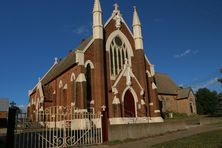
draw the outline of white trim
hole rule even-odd
[[[76,50],[75,54],[76,52],[76,61],[78,64],[79,65],[84,65],[84,52],[79,50]]]
[[[118,118],[109,118],[110,125],[115,125],[128,124],[132,124],[145,123],[149,123],[149,119],[147,117],[143,117],[129,118],[125,118],[127,117],[121,118],[122,117]]]
[[[90,64],[90,68],[93,69],[94,69],[94,65],[91,60],[87,60],[84,65],[85,69],[89,63]]]
[[[115,14],[112,14],[112,15],[106,22],[104,26],[104,28],[110,23],[113,18],[114,20],[114,17],[118,14],[113,13]],[[133,34],[128,26],[122,16],[121,17],[122,24],[123,22],[130,33],[132,37],[133,38],[134,38]]]
[[[51,67],[41,79],[40,81],[42,81],[45,77],[51,70],[53,68],[54,68],[55,65],[57,65],[57,63],[54,63]],[[33,93],[34,89],[38,86],[38,82],[32,90],[29,90],[29,95],[28,93],[29,96]]]
[[[113,105],[117,105],[121,103],[120,102],[119,98],[118,98],[115,96],[112,102]]]
[[[151,76],[154,76],[155,74],[155,69],[153,64],[151,64],[150,68]]]
[[[67,83],[66,83],[63,88],[63,89],[67,90],[65,89],[68,89],[68,87]]]
[[[85,53],[87,49],[91,46],[95,39],[92,38],[90,41],[83,50],[83,53]]]
[[[141,105],[146,105],[145,101],[143,100],[145,99],[141,99]]]
[[[150,102],[149,105],[152,106],[154,105],[153,102]]]
[[[149,117],[149,123],[159,123],[164,122],[163,118],[161,117]]]
[[[149,65],[151,65],[151,64],[146,55],[145,54],[145,58]]]
[[[160,110],[156,110],[153,112],[157,113],[160,113]]]
[[[75,102],[71,102],[71,106],[75,106]]]
[[[84,73],[80,73],[77,78],[76,81],[77,82],[86,82],[85,74]]]
[[[94,105],[94,100],[91,100],[90,103],[92,105]]]
[[[123,41],[126,45],[128,52],[129,55],[127,56],[133,57],[134,55],[132,47],[129,41],[125,35],[119,30],[116,30],[110,34],[106,42],[106,51],[110,51],[110,45],[113,39],[117,36],[119,36]]]
[[[155,83],[153,81],[152,83],[152,89],[157,89],[157,87]]]
[[[39,90],[39,94],[41,98],[42,96],[44,99],[44,95],[41,82],[40,80],[37,87],[37,90]]]
[[[134,78],[136,82],[140,88],[141,89],[140,93],[141,97],[144,93],[144,90],[139,82],[133,73],[130,66],[126,64],[125,63],[124,68],[120,74],[112,87],[112,92],[116,94],[118,93],[118,91],[116,87],[120,81],[123,76],[128,77],[126,76],[130,76],[130,78]],[[128,71],[128,75],[127,73]],[[128,84],[127,86],[129,86]]]
[[[148,76],[148,78],[151,78],[152,77],[150,72],[148,71],[150,70],[146,70],[146,72]]]
[[[59,88],[62,88],[63,87],[63,83],[61,79],[59,82]]]
[[[74,73],[72,73],[70,79],[71,82],[73,82],[76,78]]]

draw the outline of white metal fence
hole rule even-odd
[[[97,144],[102,144],[102,127],[101,118],[102,118],[101,114],[92,113],[85,110],[77,110],[72,107],[54,106],[56,107],[51,107],[46,109],[45,111],[34,114],[36,115],[35,121],[28,121],[24,114],[18,114],[17,118],[15,140],[15,148],[41,148],[68,147],[88,145]]]

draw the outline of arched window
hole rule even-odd
[[[86,69],[86,83],[87,87],[86,85],[87,89],[87,94],[86,103],[86,107],[89,111],[90,109],[90,103],[92,100],[92,70],[90,64],[87,64]]]
[[[111,76],[115,76],[119,74],[123,68],[123,66],[125,63],[125,58],[129,60],[130,60],[128,56],[128,54],[126,46],[122,39],[117,35],[112,41],[110,45],[110,66]]]

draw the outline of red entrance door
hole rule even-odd
[[[124,113],[125,117],[135,117],[135,104],[134,99],[132,94],[129,90],[125,93],[124,100]]]

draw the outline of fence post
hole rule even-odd
[[[6,147],[9,148],[14,148],[14,137],[15,125],[15,121],[16,113],[18,108],[16,107],[10,107],[9,110],[8,119],[7,132],[6,143]]]
[[[102,132],[103,142],[107,142],[108,140],[108,116],[107,111],[102,111]]]

